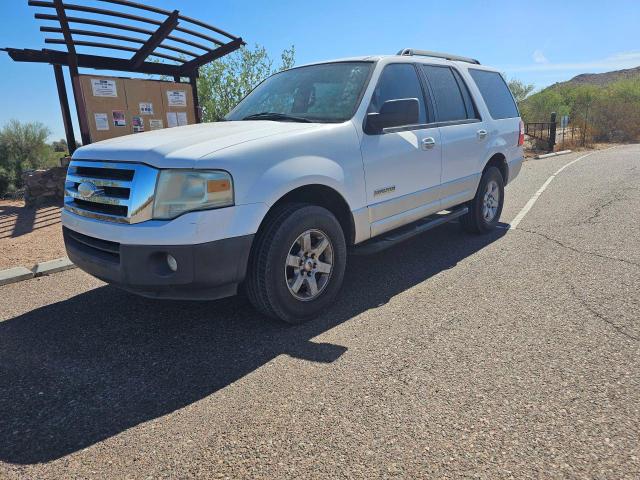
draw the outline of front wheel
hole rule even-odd
[[[504,180],[498,168],[494,167],[490,167],[483,173],[475,198],[468,204],[469,212],[461,217],[461,223],[465,230],[475,233],[485,233],[494,229],[499,221],[503,206],[504,200]]]
[[[344,275],[347,254],[345,238],[340,224],[332,213],[321,207],[303,204],[288,204],[271,214],[264,228],[258,236],[250,261],[246,283],[249,299],[257,309],[268,316],[278,318],[288,323],[297,324],[323,313],[329,309],[340,289]]]

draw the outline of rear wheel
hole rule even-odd
[[[272,213],[257,239],[251,257],[246,281],[247,293],[252,304],[264,314],[294,324],[313,318],[329,309],[340,289],[346,264],[346,244],[340,224],[332,213],[321,207],[302,204],[287,204]]]
[[[475,198],[468,204],[469,212],[461,217],[461,223],[465,230],[475,233],[483,233],[488,232],[494,229],[499,221],[503,206],[504,200],[504,180],[498,168],[494,167],[489,167],[482,175]]]

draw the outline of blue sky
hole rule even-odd
[[[183,14],[193,16],[241,36],[250,44],[262,44],[276,59],[284,48],[295,44],[297,64],[355,55],[394,53],[402,48],[409,47],[443,51],[475,57],[483,63],[498,67],[510,78],[517,77],[540,88],[584,72],[600,72],[640,66],[640,0],[598,0],[474,1],[470,0],[430,1],[367,1],[331,0],[315,1],[191,0],[146,0],[149,4],[168,9],[179,8]],[[51,128],[53,139],[64,136],[52,68],[47,65],[13,63],[4,52],[0,52],[1,90],[0,126],[12,117],[24,121],[41,121]],[[43,10],[27,6],[27,0],[3,0],[3,27],[0,34],[0,46],[42,48],[44,36],[32,14]],[[80,3],[105,7],[106,4],[90,0],[75,0]]]

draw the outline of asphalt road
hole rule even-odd
[[[552,181],[514,231],[505,227],[551,175],[580,154],[526,162],[520,177],[508,188],[502,228],[487,236],[468,236],[452,223],[372,257],[351,257],[341,298],[328,314],[303,326],[291,328],[259,317],[241,297],[206,303],[159,302],[133,297],[75,270],[0,288],[0,478],[377,478],[640,478],[640,144],[595,153],[566,168]]]

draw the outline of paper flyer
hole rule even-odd
[[[186,94],[186,90],[168,90],[167,92],[168,106],[177,107],[187,107]]]
[[[149,120],[150,126],[150,130],[155,130],[162,129],[164,128],[162,119],[151,119]]]
[[[136,133],[144,132],[144,121],[142,116],[133,116],[132,119],[133,130],[135,134]]]
[[[183,126],[188,124],[187,115],[187,113],[185,112],[177,112],[177,122],[178,126]]]
[[[117,97],[117,88],[115,80],[101,79],[91,79],[91,83],[92,87],[93,95],[99,97]]]
[[[94,116],[96,125],[96,129],[99,131],[107,131],[109,130],[109,126],[108,115],[105,113],[94,113]]]
[[[153,115],[154,113],[153,103],[147,102],[143,102],[139,103],[139,110],[141,115]]]
[[[168,127],[171,128],[178,126],[178,121],[176,112],[167,112],[167,119]]]
[[[126,116],[124,111],[120,110],[113,110],[112,113],[114,125],[117,127],[126,127]]]

